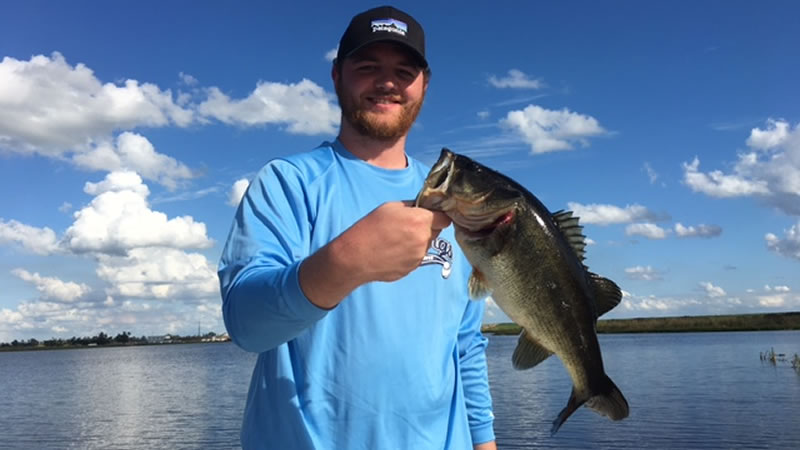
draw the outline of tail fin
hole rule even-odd
[[[602,388],[599,393],[590,398],[586,402],[586,406],[594,410],[598,413],[606,416],[615,421],[625,419],[629,414],[629,407],[627,402],[622,393],[608,376],[603,375]]]
[[[578,399],[574,386],[566,407],[562,410],[553,422],[551,430],[551,434],[555,434],[563,424],[581,405],[585,405],[600,414],[606,416],[615,421],[625,419],[629,414],[629,406],[622,393],[608,376],[603,374],[596,393],[587,399]]]

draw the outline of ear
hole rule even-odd
[[[337,60],[334,60],[332,65],[331,68],[331,77],[335,87],[337,85],[339,81],[340,75],[339,71],[337,67]]]

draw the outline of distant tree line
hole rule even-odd
[[[751,314],[729,315],[668,317],[617,319],[602,319],[598,321],[596,329],[598,333],[643,333],[666,332],[700,332],[733,331],[796,330],[800,330],[800,312]],[[499,323],[482,325],[482,331],[487,334],[500,335],[519,335],[522,327],[514,323]]]
[[[134,336],[128,331],[123,331],[112,338],[111,336],[101,332],[94,336],[88,337],[72,337],[68,339],[58,338],[53,338],[41,341],[34,338],[27,340],[14,340],[9,343],[6,342],[0,343],[0,350],[32,349],[37,348],[65,348],[99,346],[124,345],[140,345],[154,343],[153,338],[149,339],[145,336],[138,337]],[[202,336],[190,336],[168,335],[167,341],[173,343],[179,343],[198,342],[203,339],[207,339],[215,337],[216,333],[210,332]],[[166,342],[164,337],[160,337],[155,342],[162,343]]]

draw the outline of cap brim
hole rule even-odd
[[[375,43],[382,42],[391,42],[399,45],[408,50],[411,55],[415,57],[421,68],[428,68],[428,63],[424,56],[418,51],[407,43],[403,38],[395,38],[391,36],[380,36],[369,40],[356,47],[342,57],[346,58],[351,56],[360,50]]]

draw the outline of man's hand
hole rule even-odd
[[[444,213],[413,207],[412,202],[393,202],[383,204],[361,219],[331,242],[309,257],[301,264],[299,276],[301,288],[310,301],[321,308],[329,309],[334,307],[356,287],[372,281],[395,281],[405,276],[417,267],[429,249],[432,241],[452,222]]]
[[[430,247],[432,240],[436,238],[442,229],[450,225],[450,219],[444,213],[413,207],[410,203],[400,202],[393,202],[381,205],[341,235],[341,244],[347,246],[347,254],[358,255],[359,264],[356,270],[363,282],[378,281],[395,281],[405,276],[417,267]]]

